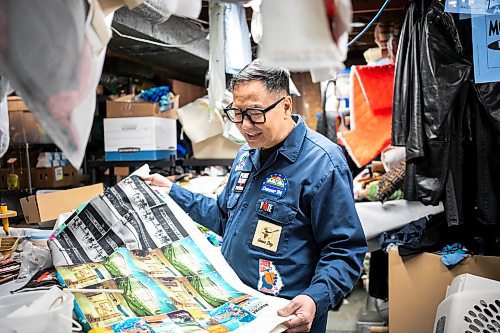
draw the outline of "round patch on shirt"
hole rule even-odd
[[[261,188],[261,192],[267,193],[274,196],[279,197],[283,197],[286,192],[288,187],[288,183],[287,179],[283,174],[279,173],[273,173],[266,178],[262,184]]]

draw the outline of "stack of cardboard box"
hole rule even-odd
[[[113,101],[107,101],[107,117],[104,121],[105,159],[108,161],[121,161],[154,160],[166,159],[176,156],[177,144],[177,131],[176,127],[177,111],[179,104],[179,95],[177,95],[170,105],[164,110],[160,110],[160,105],[156,103],[142,102],[134,101],[133,96],[129,95],[118,98]]]

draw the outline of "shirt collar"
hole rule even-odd
[[[283,145],[277,151],[286,158],[293,163],[296,161],[306,134],[307,127],[303,119],[298,115],[292,115],[292,119],[296,122],[296,124],[283,143]],[[246,143],[241,150],[254,152],[257,149],[252,148]],[[253,158],[257,162],[260,155],[258,150],[257,154],[253,154]]]

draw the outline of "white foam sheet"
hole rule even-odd
[[[367,240],[377,237],[380,233],[402,227],[411,222],[423,217],[430,215],[434,215],[444,211],[442,202],[437,206],[427,206],[418,201],[396,200],[382,203],[378,202],[361,202],[355,204]]]

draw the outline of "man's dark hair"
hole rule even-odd
[[[290,78],[290,73],[287,69],[282,67],[280,68],[266,67],[261,64],[260,60],[256,59],[246,66],[237,74],[233,76],[230,86],[231,90],[238,84],[253,81],[261,81],[270,93],[283,93],[290,94],[289,84]]]

